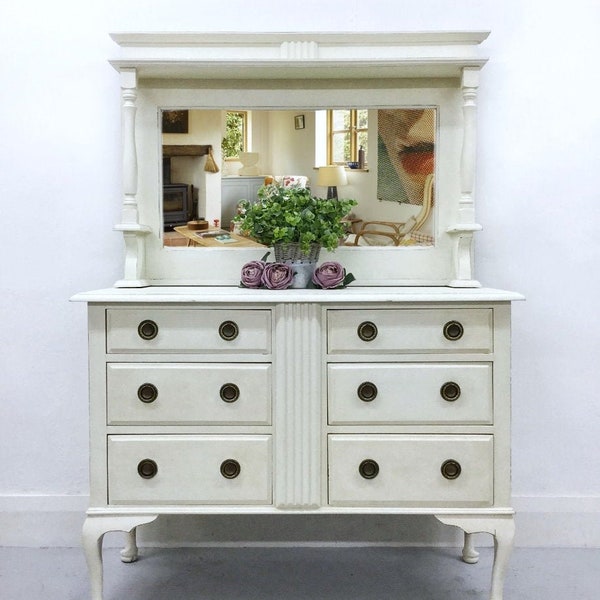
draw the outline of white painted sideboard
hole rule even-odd
[[[487,532],[495,537],[495,555],[490,598],[500,600],[514,529],[510,493],[510,306],[517,294],[489,289],[351,287],[343,290],[253,290],[237,288],[152,287],[140,289],[110,289],[80,294],[73,299],[89,303],[89,334],[91,409],[91,504],[85,522],[83,540],[91,578],[93,600],[102,600],[102,538],[108,530],[130,532],[122,560],[133,561],[137,556],[135,529],[165,514],[350,514],[355,513],[426,514],[465,530],[464,561],[477,562],[470,533]]]

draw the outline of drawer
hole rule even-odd
[[[107,353],[162,353],[166,352],[201,353],[246,353],[271,354],[271,314],[269,310],[228,310],[135,308],[137,309],[107,309],[106,325],[107,329]]]
[[[107,371],[108,425],[131,424],[238,424],[269,425],[271,421],[271,364],[197,364],[175,363],[108,363]]]
[[[426,507],[465,507],[488,506],[493,503],[493,437],[489,435],[331,435],[328,442],[329,462],[329,504],[340,506],[367,506],[388,505]]]
[[[266,435],[243,435],[203,436],[165,435],[129,436],[113,435],[108,437],[108,484],[110,504],[148,504],[152,505],[181,504],[272,504],[271,463],[271,437]]]
[[[329,423],[333,425],[348,424],[455,424],[492,424],[493,405],[492,398],[492,363],[425,363],[347,364],[328,364],[328,409]]]
[[[429,309],[331,310],[327,311],[328,327],[328,350],[329,354],[350,353],[425,353],[429,352],[442,353],[488,353],[492,351],[492,309],[482,308],[472,309],[459,308],[455,309]]]

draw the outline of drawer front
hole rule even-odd
[[[180,436],[175,435],[155,436],[127,436],[113,435],[108,438],[109,503],[114,505],[131,504],[163,505],[168,504],[272,504],[271,463],[271,437],[266,435]]]
[[[424,507],[463,507],[488,506],[493,504],[493,437],[489,435],[462,436],[458,435],[330,435],[329,440],[329,504],[339,506],[367,506],[388,505]]]
[[[223,353],[246,353],[271,354],[271,314],[269,310],[224,310],[135,308],[137,309],[107,309],[107,353],[162,353],[166,352]]]
[[[112,363],[107,366],[108,425],[130,424],[238,424],[269,425],[271,421],[271,364],[237,364],[135,363]]]
[[[460,363],[352,364],[341,363],[328,365],[328,407],[329,423],[333,425],[348,424],[408,424],[412,423],[443,424],[491,424],[493,408],[492,397],[492,367],[490,363],[465,364]]]
[[[328,311],[328,350],[329,354],[352,353],[424,353],[429,352],[450,353],[467,352],[488,353],[492,351],[492,309],[483,308],[473,309],[464,309],[430,309],[332,310]]]

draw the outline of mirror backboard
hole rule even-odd
[[[317,167],[325,164],[327,131],[323,129],[323,116],[328,109],[360,108],[368,112],[368,169],[346,169],[348,184],[338,190],[339,196],[357,199],[352,233],[329,259],[337,260],[354,273],[357,285],[478,285],[472,274],[472,235],[479,227],[474,221],[473,185],[476,96],[479,70],[485,62],[474,51],[486,33],[429,34],[240,34],[227,39],[219,34],[125,34],[113,36],[122,48],[122,58],[111,62],[120,71],[123,101],[124,185],[123,219],[115,228],[124,232],[126,247],[125,278],[117,286],[170,285],[238,285],[241,265],[264,255],[263,247],[202,245],[189,236],[184,245],[173,245],[173,227],[180,227],[188,217],[205,217],[210,223],[229,230],[237,193],[231,208],[225,187],[247,178],[259,183],[263,175],[306,177],[314,194],[322,197],[326,190],[317,185]],[[252,173],[221,159],[224,113],[237,110],[252,115],[252,136],[249,149],[259,154]],[[185,111],[188,118],[187,133],[163,132],[163,111]],[[181,157],[173,155],[173,145],[209,149],[220,171],[205,170],[208,153]],[[181,197],[166,185],[187,185],[193,201],[175,226],[173,216],[181,207]],[[370,235],[361,225],[375,221]],[[182,48],[189,52],[182,60]]]

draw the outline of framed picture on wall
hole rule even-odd
[[[162,133],[177,133],[184,134],[188,133],[189,110],[164,110],[162,113]]]
[[[295,129],[297,130],[306,128],[305,127],[305,118],[303,114],[301,115],[296,115],[294,118]]]

